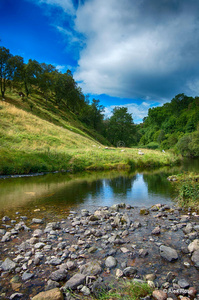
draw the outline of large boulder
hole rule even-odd
[[[55,288],[47,291],[41,292],[32,298],[32,300],[64,300],[64,299],[63,295],[59,289],[60,288]]]

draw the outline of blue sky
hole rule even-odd
[[[135,123],[140,123],[150,107],[157,106],[169,101],[178,93],[184,93],[191,96],[199,95],[199,19],[198,15],[199,7],[198,0],[116,0],[0,0],[1,21],[0,30],[1,45],[10,49],[11,54],[23,56],[26,63],[29,58],[54,65],[61,71],[71,70],[75,79],[82,88],[83,92],[99,100],[106,108],[106,114],[108,117],[115,106],[126,106],[133,117]]]

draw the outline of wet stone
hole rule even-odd
[[[1,268],[5,271],[10,271],[16,268],[17,264],[8,258],[7,257],[1,265]]]
[[[178,255],[176,250],[170,247],[169,247],[162,245],[160,247],[160,255],[167,260],[171,262],[172,261],[178,259]]]

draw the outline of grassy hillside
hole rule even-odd
[[[5,101],[0,101],[0,174],[18,174],[36,172],[68,170],[74,171],[106,169],[121,168],[129,168],[137,166],[155,166],[175,164],[179,158],[175,157],[169,153],[162,153],[159,151],[144,150],[145,154],[140,156],[137,149],[131,149],[107,148],[95,140],[97,139],[105,142],[102,137],[93,132],[88,129],[71,113],[45,102],[40,95],[31,96],[28,100],[24,101],[16,94],[8,94]]]

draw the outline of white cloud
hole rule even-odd
[[[66,66],[64,65],[57,65],[56,68],[57,70],[62,71],[66,69]]]
[[[60,7],[64,10],[65,13],[73,15],[75,14],[75,7],[74,9],[73,1],[71,0],[39,0],[39,3],[44,3],[46,4],[55,6]]]
[[[134,123],[138,123],[142,122],[143,118],[147,116],[148,114],[148,109],[153,106],[153,103],[151,103],[143,102],[139,104],[133,103],[121,105],[114,106],[116,105],[108,106],[105,109],[105,118],[110,118],[112,114],[113,109],[116,107],[125,107],[128,109],[128,113],[132,114],[133,119]]]
[[[198,44],[199,38],[198,30],[199,26],[196,8],[199,6],[196,1],[192,0],[188,3],[184,0],[176,1],[166,1],[162,2],[154,0],[125,0],[121,1],[109,0],[87,0],[84,5],[79,6],[76,16],[76,30],[84,34],[86,38],[86,46],[80,54],[79,67],[74,75],[76,80],[81,82],[82,87],[85,92],[130,98],[142,97],[156,99],[160,97],[168,97],[182,91],[187,82],[187,77],[199,62]]]

